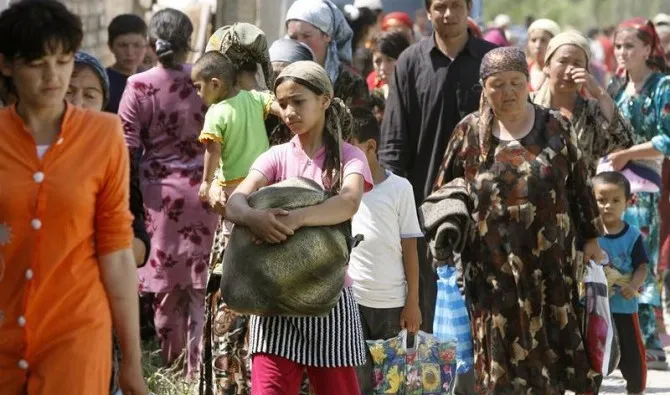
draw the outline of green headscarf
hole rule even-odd
[[[241,22],[229,26],[225,26],[217,30],[210,38],[206,47],[206,52],[213,51],[218,51],[228,56],[237,67],[249,62],[259,64],[264,75],[265,83],[268,88],[272,87],[272,71],[268,48],[267,40],[263,31],[251,24]]]

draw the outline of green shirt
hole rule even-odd
[[[272,94],[255,91],[241,91],[237,95],[213,105],[208,110],[205,117],[204,127],[199,138],[200,142],[209,141],[215,141],[221,143],[220,172],[224,185],[246,177],[251,166],[258,157],[269,148],[269,144],[265,128],[264,121],[270,110],[273,99]]]

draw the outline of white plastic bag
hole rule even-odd
[[[584,336],[585,346],[593,369],[604,376],[609,375],[618,365],[620,354],[616,333],[610,310],[607,279],[603,267],[591,260],[586,266],[583,280],[585,292],[585,325]]]

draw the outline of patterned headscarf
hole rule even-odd
[[[591,53],[589,41],[584,37],[582,35],[575,32],[564,32],[551,39],[548,45],[545,57],[545,64],[548,65],[551,58],[560,47],[567,45],[572,45],[581,49],[584,51],[586,58],[586,64],[588,65],[591,58]],[[545,79],[543,83],[535,94],[534,97],[534,102],[544,107],[551,108],[551,93],[548,79]]]
[[[651,53],[647,63],[654,68],[659,69],[663,72],[667,71],[667,65],[665,61],[665,52],[661,44],[660,38],[653,23],[651,21],[641,17],[635,17],[622,22],[617,28],[617,32],[623,30],[630,29],[634,29],[644,37],[643,41],[651,47]]]
[[[516,47],[500,47],[492,50],[487,53],[482,60],[480,68],[480,76],[482,85],[484,85],[486,79],[496,74],[504,72],[514,71],[522,73],[528,78],[529,73],[525,55],[523,51]],[[485,92],[483,89],[480,100],[480,112],[479,131],[480,152],[482,163],[485,163],[489,152],[490,142],[492,130],[493,111],[485,96]]]
[[[333,83],[337,82],[339,75],[340,62],[352,63],[352,46],[353,32],[341,11],[330,0],[296,0],[289,9],[285,20],[287,24],[293,20],[302,21],[312,25],[320,30],[331,38],[326,57],[324,67]]]
[[[267,40],[264,32],[252,24],[246,23],[236,23],[230,26],[225,26],[217,30],[210,38],[206,47],[206,52],[213,51],[218,51],[228,56],[234,64],[238,67],[246,63],[255,63],[260,65],[267,88],[272,86],[272,70],[271,66]]]
[[[331,103],[326,111],[325,134],[331,138],[325,138],[327,150],[326,158],[324,164],[324,169],[329,168],[333,169],[333,173],[329,175],[324,171],[322,180],[324,185],[333,192],[338,192],[342,184],[341,141],[350,139],[353,122],[351,113],[344,103],[338,98],[334,98],[334,92],[332,83],[325,69],[315,62],[309,61],[298,61],[287,66],[280,74],[275,82],[275,93],[278,86],[287,78],[292,79],[304,86],[313,88],[318,92],[323,92],[331,98]],[[291,134],[283,123],[274,132],[282,136],[273,136],[273,140],[282,139],[284,143]],[[333,150],[337,150],[337,155],[331,155]],[[333,148],[330,144],[338,146]]]
[[[314,60],[314,56],[312,50],[307,45],[292,39],[282,38],[272,43],[270,47],[269,52],[271,62],[279,62],[292,63],[303,60]]]
[[[110,84],[108,75],[104,67],[100,61],[96,58],[84,52],[78,51],[80,52],[75,53],[74,60],[75,65],[84,65],[90,67],[94,72],[99,79],[102,87],[103,93],[103,108],[107,105],[110,95]]]
[[[487,53],[482,60],[480,68],[480,79],[484,81],[493,74],[510,71],[518,71],[529,77],[528,67],[526,61],[525,55],[518,47],[500,47],[492,50]]]

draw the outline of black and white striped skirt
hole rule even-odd
[[[319,317],[251,316],[250,323],[250,354],[265,353],[282,357],[303,365],[317,367],[335,367],[358,366],[365,364],[366,350],[358,308],[351,290],[348,286],[343,291],[339,301],[327,316]]]

